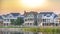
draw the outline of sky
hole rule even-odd
[[[13,13],[11,12],[15,13],[15,12],[23,14],[24,11],[28,11],[26,12],[33,11],[39,12],[44,11],[52,11],[56,13],[60,13],[60,0],[42,0],[44,1],[40,0],[0,0],[0,14],[2,14]]]

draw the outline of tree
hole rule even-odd
[[[12,25],[15,25],[16,21],[15,19],[10,19]]]
[[[16,23],[16,25],[21,25],[25,22],[24,21],[22,17],[18,17],[20,18],[17,18]]]
[[[21,25],[25,22],[24,21],[22,17],[18,17],[17,19],[11,19],[11,24],[16,25]]]

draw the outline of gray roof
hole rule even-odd
[[[17,16],[21,15],[19,14],[21,13],[11,13],[14,17]]]
[[[24,16],[31,15],[29,14],[37,15],[39,13],[32,11],[30,12],[26,12],[25,11]]]
[[[1,15],[0,18],[1,19],[3,19]]]
[[[1,15],[6,18],[10,15],[9,14],[5,15]]]
[[[39,14],[44,15],[45,16],[48,15],[47,17],[49,17],[52,16],[52,14],[54,14],[54,18],[59,17],[55,14],[53,12],[40,12]],[[49,14],[49,15],[48,15]]]
[[[54,13],[52,12],[40,12],[40,14],[46,14],[44,15],[49,14],[50,14],[50,15]]]

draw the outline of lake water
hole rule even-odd
[[[56,33],[52,32],[53,33],[49,32],[51,33],[45,32],[47,33],[43,32],[17,32],[5,31],[0,31],[0,34],[60,34],[60,33]]]

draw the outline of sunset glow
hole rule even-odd
[[[26,7],[27,6],[28,7],[32,7],[33,8],[34,7],[43,6],[46,1],[47,0],[21,0],[22,5]]]
[[[33,11],[31,10],[38,12],[43,11],[47,11],[45,10],[49,11],[47,10],[52,11],[58,13],[60,13],[60,0],[1,0],[3,1],[0,0],[0,14],[4,14],[14,12],[24,13],[22,12],[27,11],[28,12],[29,11]]]

